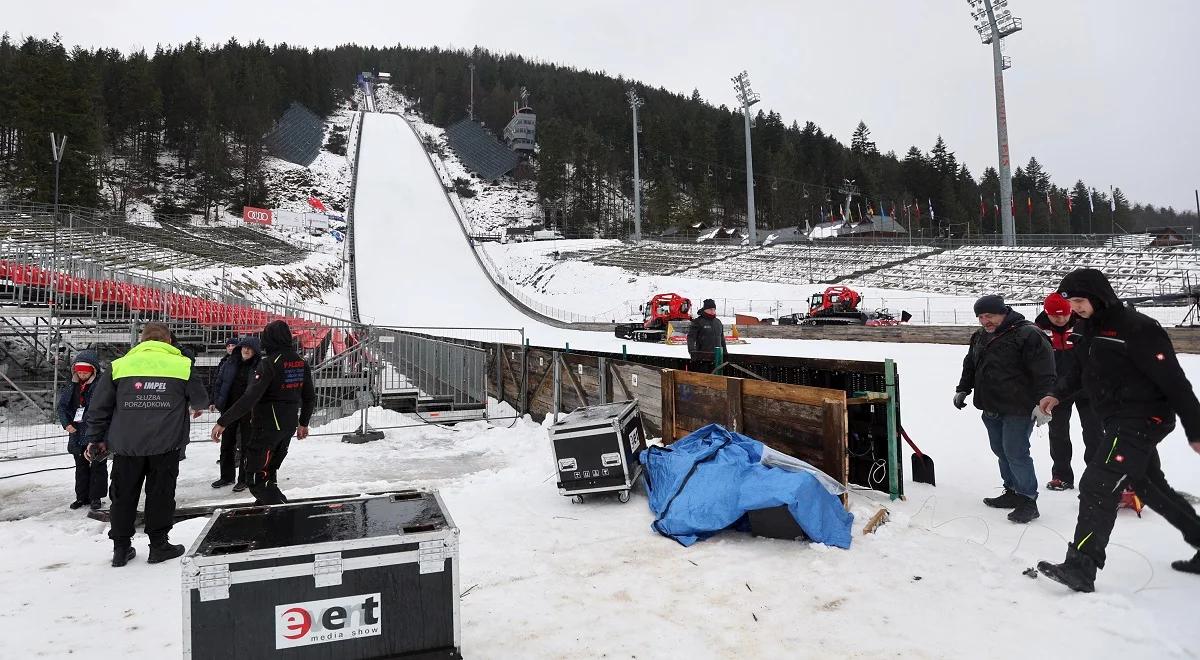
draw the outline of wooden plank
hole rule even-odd
[[[575,373],[568,365],[564,364],[567,375],[573,387],[575,393],[582,406],[585,407],[591,405],[588,398]]]
[[[728,422],[728,411],[726,386],[722,383],[719,389],[683,383],[675,386],[676,397],[675,408],[677,416],[685,416],[702,420],[706,423],[719,423],[723,425]]]
[[[669,369],[662,372],[661,387],[662,414],[661,425],[661,436],[665,444],[669,444],[675,440],[675,392],[676,384],[675,377],[678,371]]]
[[[847,422],[844,402],[834,401],[827,401],[823,407],[824,453],[823,470],[843,485],[848,483],[849,472],[847,445]]]
[[[845,401],[845,392],[833,389],[783,384],[765,381],[747,380],[743,387],[743,391],[746,396],[754,396],[779,400],[789,401],[794,403],[820,406],[827,400]]]
[[[743,410],[742,408],[743,386],[744,380],[739,378],[727,378],[726,402],[727,418],[726,428],[732,431],[740,433],[744,430]]]
[[[676,383],[682,385],[684,384],[710,388],[711,389],[724,390],[726,377],[717,375],[691,371],[677,371],[676,376]]]

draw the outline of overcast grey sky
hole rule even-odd
[[[551,0],[427,2],[272,0],[137,1],[130,0],[31,2],[6,1],[0,27],[15,37],[60,33],[65,43],[133,49],[199,38],[220,43],[231,37],[322,47],[344,43],[486,48],[623,76],[688,94],[695,87],[712,103],[735,103],[729,77],[746,68],[766,108],[778,110],[786,120],[813,121],[846,143],[860,118],[868,124],[881,150],[902,154],[914,143],[927,152],[939,133],[976,176],[997,161],[990,54],[972,28],[967,0],[882,0],[719,2],[704,0],[569,2]],[[1200,49],[1200,3],[1190,0],[1010,0],[1010,9],[1025,20],[1025,30],[1006,40],[1014,67],[1005,73],[1013,165],[1036,156],[1061,187],[1081,178],[1100,190],[1118,184],[1132,200],[1195,210],[1193,189],[1200,187]]]

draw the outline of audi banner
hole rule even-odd
[[[273,211],[271,210],[247,206],[243,208],[243,216],[244,222],[262,225],[273,225]]]

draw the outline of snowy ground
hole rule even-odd
[[[578,506],[556,493],[544,429],[530,421],[462,424],[455,430],[427,426],[389,431],[386,441],[349,446],[328,435],[295,442],[282,472],[284,490],[296,497],[414,487],[440,488],[462,533],[463,649],[465,657],[514,658],[636,657],[641,658],[847,657],[1002,658],[1064,652],[1090,658],[1196,658],[1200,635],[1191,617],[1200,579],[1171,571],[1168,563],[1192,552],[1157,514],[1122,512],[1114,533],[1109,568],[1101,574],[1097,595],[1075,595],[1050,582],[1020,575],[1039,558],[1060,558],[1072,530],[1077,503],[1073,492],[1041,494],[1042,519],[1027,527],[1015,526],[977,500],[996,492],[998,477],[976,412],[950,408],[957,351],[952,346],[878,346],[899,361],[907,429],[937,464],[939,487],[907,483],[908,501],[890,503],[877,492],[856,492],[850,501],[856,517],[854,545],[847,551],[727,533],[686,549],[652,532],[644,494],[625,505],[601,497]],[[100,638],[116,657],[173,658],[181,648],[180,581],[177,563],[146,565],[144,536],[135,540],[140,556],[124,570],[110,569],[106,526],[65,508],[72,497],[69,470],[1,480],[0,587],[12,605],[0,611],[0,633],[7,658],[93,653]],[[216,445],[195,442],[182,465],[178,498],[181,505],[246,499],[207,486],[216,476]],[[1200,493],[1200,462],[1177,432],[1162,444],[1164,467],[1177,488]],[[66,456],[0,465],[0,475],[70,464]],[[791,342],[801,353],[843,355],[852,345],[837,342]],[[875,536],[861,536],[862,523],[880,506],[888,506],[893,518]],[[1046,478],[1049,462],[1044,429],[1033,436],[1040,477]],[[177,526],[173,540],[190,544],[204,523],[198,519]],[[1193,378],[1200,377],[1200,358],[1184,361]],[[33,613],[54,636],[28,626]],[[373,413],[373,424],[395,423]]]

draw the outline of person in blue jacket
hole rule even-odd
[[[72,365],[72,380],[60,390],[56,407],[58,420],[69,435],[67,448],[75,462],[75,501],[69,506],[73,510],[89,505],[92,510],[100,510],[108,485],[107,457],[94,457],[91,461],[84,456],[86,431],[85,414],[92,397],[94,386],[100,373],[100,364],[97,353],[92,350],[85,350],[77,354]]]
[[[244,394],[260,360],[261,349],[258,337],[249,336],[241,339],[233,352],[226,361],[214,387],[213,400],[215,407],[224,414]],[[232,422],[224,431],[221,438],[220,453],[220,478],[210,485],[214,488],[221,488],[233,484],[235,493],[246,489],[246,484],[239,455],[248,427],[239,419]]]

